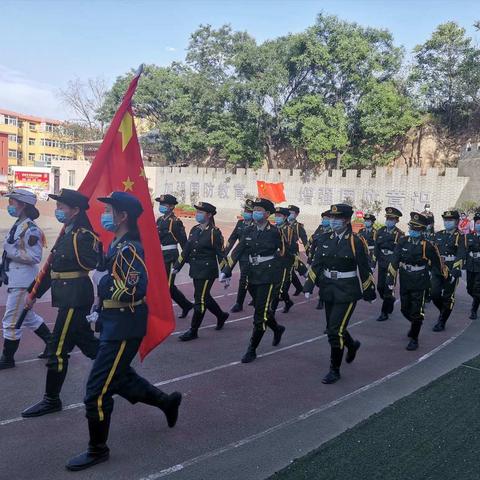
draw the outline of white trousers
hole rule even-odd
[[[27,288],[9,288],[6,303],[6,308],[2,323],[3,323],[3,338],[10,340],[20,340],[22,332],[21,329],[15,329],[15,325],[22,312],[25,305],[25,301],[27,296]],[[33,330],[39,328],[44,321],[42,317],[37,314],[31,309],[27,314],[23,323],[22,327],[27,327]]]

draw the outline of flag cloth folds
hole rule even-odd
[[[284,190],[284,186],[283,182],[279,183],[268,183],[264,181],[257,181],[257,188],[259,197],[268,199],[275,203],[280,203],[286,201]]]
[[[100,217],[105,205],[97,201],[98,197],[107,196],[113,191],[122,191],[131,193],[141,201],[144,211],[138,223],[149,279],[146,299],[149,312],[147,332],[140,347],[140,356],[142,360],[175,329],[175,323],[173,310],[160,242],[157,232],[148,185],[135,126],[131,103],[141,72],[141,67],[132,80],[122,102],[113,118],[109,128],[90,168],[78,191],[90,197],[90,208],[87,212],[95,231],[99,233],[104,246],[112,241],[112,234],[101,228]]]

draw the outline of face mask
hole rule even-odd
[[[19,216],[17,213],[16,207],[13,205],[8,205],[7,210],[8,214],[13,217],[15,217],[15,218]]]
[[[447,231],[450,231],[455,229],[456,227],[456,222],[451,220],[445,220],[444,222],[444,226]]]
[[[56,209],[55,212],[55,216],[58,221],[63,224],[67,222],[67,218],[65,212],[62,210]]]
[[[322,218],[322,226],[326,228],[330,227],[330,220],[328,218],[324,218],[323,220]]]
[[[206,217],[204,212],[197,212],[195,216],[196,222],[202,224],[206,223]]]
[[[296,215],[292,213],[288,216],[288,221],[291,222],[292,222],[296,219]]]
[[[244,219],[244,220],[248,221],[252,220],[253,214],[252,216],[252,212],[243,212],[242,215]]]
[[[478,233],[480,233],[480,224],[475,224],[475,231]]]
[[[330,228],[335,232],[339,232],[345,227],[345,223],[343,219],[330,219]]]
[[[386,227],[389,229],[395,228],[396,222],[395,220],[387,219],[385,222]]]
[[[421,231],[415,230],[409,230],[409,235],[410,237],[415,239],[420,237],[421,235]]]
[[[262,222],[264,219],[264,213],[260,211],[254,211],[253,214],[253,220],[256,222]]]
[[[372,226],[372,221],[366,220],[364,223],[366,228],[371,228]]]
[[[104,229],[111,232],[115,232],[117,228],[117,227],[114,222],[112,213],[103,213],[101,216],[101,224]]]
[[[159,208],[160,213],[162,214],[166,214],[169,210],[169,208],[165,205],[160,205]]]
[[[285,221],[284,217],[275,217],[275,223],[277,226],[281,226],[284,222]]]

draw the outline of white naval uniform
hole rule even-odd
[[[9,233],[5,238],[3,246],[9,260],[7,294],[6,308],[3,320],[3,338],[10,340],[20,340],[22,331],[15,329],[15,325],[24,308],[27,295],[27,290],[37,275],[43,252],[43,233],[35,223],[29,219],[16,222],[16,229],[13,239],[14,243],[8,243]],[[45,320],[31,309],[26,316],[23,325],[33,330],[38,329]]]

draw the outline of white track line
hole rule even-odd
[[[240,440],[193,458],[151,474],[145,477],[142,477],[138,480],[156,480],[160,478],[165,477],[191,466],[233,450],[267,436],[277,431],[289,426],[305,420],[313,416],[321,413],[333,407],[343,403],[347,400],[371,389],[401,374],[430,357],[455,340],[465,329],[463,330],[434,349],[421,357],[414,362],[373,382],[343,396],[320,407],[311,410],[265,430],[244,438]]]

